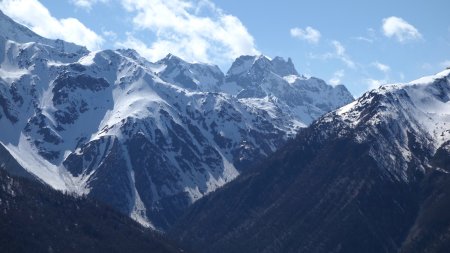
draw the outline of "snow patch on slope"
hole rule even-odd
[[[430,165],[427,159],[417,162],[416,154],[427,153],[431,156],[440,147],[446,142],[450,140],[450,70],[445,70],[435,75],[426,77],[404,84],[395,84],[382,86],[366,93],[357,100],[340,108],[334,112],[328,114],[320,120],[326,122],[340,122],[353,129],[357,129],[355,138],[359,143],[370,139],[369,135],[375,136],[376,140],[374,143],[380,146],[374,146],[371,151],[371,155],[377,162],[397,179],[408,182],[410,163],[414,161],[416,171],[424,171]],[[342,134],[348,133],[346,129]],[[380,152],[387,155],[383,157]],[[340,120],[336,121],[337,116]]]
[[[37,150],[28,142],[25,136],[21,133],[18,145],[16,146],[9,144],[5,145],[6,148],[22,167],[26,169],[33,174],[54,188],[58,190],[65,191],[70,191],[72,190],[65,180],[63,174],[65,174],[59,167],[51,163],[46,160],[41,156],[37,154]]]

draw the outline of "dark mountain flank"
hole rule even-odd
[[[296,139],[254,168],[242,174],[234,181],[194,204],[173,229],[170,234],[178,238],[182,244],[200,252],[445,252],[449,250],[450,198],[450,143],[446,140],[449,127],[447,122],[450,111],[445,110],[450,95],[448,72],[438,74],[425,83],[422,79],[411,84],[387,86],[367,93],[353,103],[326,115],[301,132]]]
[[[89,199],[67,195],[38,182],[23,178],[10,176],[4,169],[0,169],[0,244],[1,252],[162,252],[184,252],[162,236],[151,230],[143,227],[135,221],[100,203]]]

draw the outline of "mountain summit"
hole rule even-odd
[[[26,43],[33,42],[49,46],[54,48],[58,51],[68,53],[78,53],[87,52],[86,48],[72,43],[61,40],[51,40],[43,37],[37,34],[30,30],[26,27],[17,23],[9,17],[7,16],[0,10],[0,31],[2,31],[0,36],[7,40],[13,41],[19,43]]]
[[[292,116],[291,122],[294,122],[297,127],[305,127],[320,116],[343,105],[353,101],[353,97],[343,85],[334,87],[327,84],[322,80],[314,77],[307,78],[298,74],[290,58],[286,61],[280,57],[276,57],[272,60],[263,55],[258,56],[241,56],[233,63],[226,75],[224,84],[222,86],[222,91],[233,95],[249,104],[269,104],[276,108],[281,108],[283,114]]]

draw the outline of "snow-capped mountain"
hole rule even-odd
[[[290,60],[286,62],[279,57],[268,62],[265,70],[261,65],[267,57],[254,57],[244,65],[248,68],[237,74],[235,63],[226,76],[217,66],[186,62],[172,54],[155,63],[149,62],[132,50],[107,50],[92,52],[70,43],[45,39],[1,14],[0,19],[0,102],[0,142],[21,166],[44,182],[57,189],[96,197],[145,225],[164,229],[191,203],[233,179],[252,162],[259,160],[274,152],[300,128],[327,111],[352,101],[352,97],[344,87],[330,87],[319,79],[299,77]],[[248,79],[253,90],[258,88],[257,79],[249,78],[249,73],[259,72],[261,90],[266,95],[242,96]],[[290,87],[291,94],[280,93],[279,85]],[[228,92],[231,82],[239,93]]]
[[[87,49],[72,43],[57,39],[58,40],[53,40],[42,37],[33,32],[26,27],[19,25],[13,20],[0,11],[0,31],[2,31],[0,36],[7,40],[11,40],[17,43],[27,43],[32,42],[37,43],[48,46],[55,49],[56,52],[61,52],[79,54],[86,53]]]
[[[450,244],[450,216],[448,212],[450,203],[450,69],[406,84],[386,85],[366,93],[355,101],[323,116],[308,127],[300,131],[296,139],[291,141],[255,168],[243,172],[232,182],[194,204],[170,232],[187,246],[199,252],[432,252],[446,252]]]
[[[158,76],[163,80],[169,83],[175,84],[183,88],[194,91],[218,92],[220,86],[224,80],[224,75],[220,69],[216,65],[212,65],[196,63],[189,63],[169,53],[169,55],[157,62],[155,70]]]
[[[295,123],[296,127],[305,127],[320,116],[339,107],[352,101],[353,97],[343,85],[338,85],[334,87],[327,84],[322,80],[314,77],[307,78],[298,74],[290,58],[286,61],[280,57],[276,57],[272,60],[264,56],[240,56],[232,65],[225,78],[225,83],[221,86],[223,91],[236,96],[244,103],[259,107],[263,104],[272,111],[280,110],[291,117],[290,121]]]
[[[339,125],[339,135],[351,132],[355,139],[360,142],[375,141],[369,153],[387,174],[398,180],[411,181],[417,172],[424,172],[430,165],[430,157],[443,145],[450,140],[450,70],[447,69],[435,75],[421,78],[406,84],[396,84],[383,86],[365,94],[353,102],[327,115],[319,121],[318,125],[332,122]],[[322,128],[334,129],[327,126]]]

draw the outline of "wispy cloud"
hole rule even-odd
[[[130,33],[126,40],[118,43],[118,45],[129,46],[140,46],[136,50],[151,60],[157,60],[169,53],[173,53],[189,61],[210,62],[220,63],[225,62],[244,54],[259,54],[253,38],[246,28],[237,17],[227,14],[208,0],[120,0],[126,10],[134,16],[133,22],[136,28],[154,33],[156,40],[151,42],[139,40]]]
[[[373,39],[362,36],[356,36],[358,37],[353,37],[353,39],[360,41],[366,42],[369,43],[373,43],[374,41]]]
[[[339,41],[335,40],[334,39],[331,43],[331,44],[334,48],[334,52],[329,52],[319,55],[317,55],[310,53],[309,56],[312,59],[319,59],[324,60],[333,59],[337,59],[344,63],[348,68],[354,69],[356,68],[356,64],[346,52],[346,50],[344,46]]]
[[[399,42],[403,42],[422,39],[421,33],[412,25],[401,18],[392,16],[382,20],[382,29],[385,36],[390,38],[393,37]]]
[[[361,36],[353,37],[352,39],[359,41],[361,41],[369,43],[373,43],[376,39],[376,33],[374,29],[372,28],[368,28],[365,35]]]
[[[332,77],[329,81],[330,84],[335,86],[341,84],[342,84],[342,79],[345,75],[345,71],[341,69],[342,70],[339,70],[335,72],[334,73]]]
[[[105,38],[107,38],[112,41],[116,41],[116,40],[118,37],[117,33],[111,30],[103,30],[102,33]]]
[[[80,8],[81,8],[85,9],[89,11],[91,10],[93,5],[100,2],[103,3],[105,3],[109,1],[110,0],[70,0],[71,3]]]
[[[0,2],[0,9],[7,15],[30,28],[35,32],[42,36],[55,39],[61,39],[81,45],[85,46],[91,50],[95,50],[100,49],[104,41],[102,37],[87,27],[77,19],[71,18],[58,19],[52,16],[47,8],[38,1],[36,0],[4,0]]]
[[[379,87],[382,85],[386,84],[388,82],[385,80],[381,80],[373,79],[367,78],[369,79],[365,79],[365,82],[368,87],[369,90],[378,88]]]
[[[450,60],[444,60],[444,61],[437,63],[432,63],[434,64],[427,62],[423,63],[420,67],[422,69],[428,71],[439,71],[443,69],[450,68]]]
[[[347,65],[347,67],[352,68],[356,68],[356,65],[349,55],[347,55],[345,47],[338,41],[335,40],[331,42],[335,48],[335,54],[336,58],[340,59],[341,61]]]
[[[321,33],[317,30],[309,26],[304,29],[303,29],[296,27],[291,29],[290,32],[290,33],[292,37],[307,41],[308,42],[313,44],[317,44],[319,41],[321,37]]]
[[[140,40],[136,38],[131,34],[127,32],[127,37],[125,41],[115,42],[115,46],[119,48],[131,48],[135,50],[144,57],[151,59],[155,56],[156,52],[153,52],[158,49],[158,47],[150,48],[143,42]],[[176,52],[171,53],[176,55]]]
[[[371,65],[376,68],[380,71],[386,74],[386,73],[390,71],[391,67],[387,65],[379,62],[377,61],[374,62],[373,61]]]

